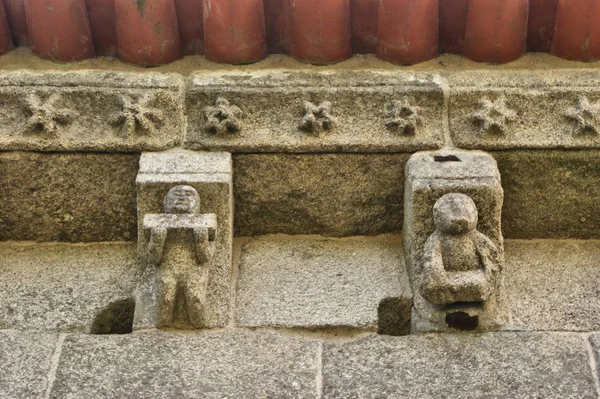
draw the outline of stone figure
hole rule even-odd
[[[470,197],[464,194],[452,193],[443,196],[435,203],[433,211],[435,230],[425,243],[423,255],[420,284],[420,292],[423,298],[435,305],[445,305],[459,303],[484,303],[496,290],[502,265],[498,249],[488,237],[477,230],[478,212],[476,205]]]
[[[156,298],[157,310],[156,321],[157,327],[174,327],[189,326],[195,328],[204,327],[207,295],[207,287],[215,245],[217,227],[215,214],[207,214],[199,215],[200,203],[199,195],[193,187],[185,185],[179,185],[170,189],[164,200],[164,214],[149,214],[144,217],[144,230],[147,246],[148,265],[156,267]]]

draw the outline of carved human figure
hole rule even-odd
[[[498,249],[488,237],[477,230],[478,214],[477,207],[471,198],[464,194],[453,193],[445,195],[438,199],[434,206],[433,215],[435,230],[428,239],[424,247],[420,283],[420,292],[423,298],[436,305],[444,305],[457,303],[485,302],[497,287],[502,264]]]
[[[200,203],[199,195],[193,187],[185,185],[179,185],[170,189],[164,200],[165,214],[146,215],[144,219],[144,227],[147,243],[148,264],[156,266],[157,300],[157,327],[166,327],[179,326],[186,317],[177,313],[179,309],[187,314],[187,325],[196,328],[203,327],[205,318],[208,281],[211,261],[215,253],[216,223],[216,215],[212,214],[199,215]]]

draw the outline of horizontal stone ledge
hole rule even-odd
[[[181,74],[153,72],[141,73],[100,71],[45,72],[21,71],[0,73],[0,150],[133,152],[162,150],[181,146],[196,150],[225,151],[236,153],[319,152],[407,153],[441,148],[445,143],[445,131],[449,130],[454,146],[470,149],[571,149],[600,148],[600,70],[591,68],[555,70],[485,70],[436,72],[367,70],[279,71],[275,70],[195,72],[186,80]]]
[[[161,150],[179,145],[183,134],[184,121],[182,105],[184,82],[181,76],[151,73],[147,74],[95,72],[49,72],[45,73],[16,72],[0,74],[0,150],[78,151],[126,151]]]
[[[575,149],[600,147],[600,73],[596,70],[537,71],[539,72],[517,71],[490,72],[474,71],[449,75],[447,79],[450,90],[448,114],[450,130],[454,144],[460,148],[475,149],[545,149],[556,148]]]

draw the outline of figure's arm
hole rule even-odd
[[[163,228],[152,228],[148,245],[148,259],[149,263],[157,265],[161,262],[163,254],[165,244],[167,236],[167,229]]]
[[[194,233],[193,231],[196,247],[196,252],[198,260],[200,264],[204,264],[208,262],[213,258],[215,251],[216,242],[214,238],[216,235],[216,226],[207,226],[194,229]],[[214,229],[215,233],[211,235],[209,229]]]
[[[476,248],[477,253],[484,271],[487,275],[489,273],[494,274],[498,273],[502,269],[502,264],[499,252],[495,244],[485,235],[481,234],[478,238]]]
[[[423,255],[421,260],[420,281],[420,287],[421,295],[430,302],[437,304],[445,304],[447,287],[447,273],[444,267],[441,252],[441,245],[438,237],[435,233],[430,236],[425,245]]]

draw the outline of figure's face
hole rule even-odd
[[[193,187],[185,185],[181,185],[171,188],[165,198],[164,202],[165,212],[169,214],[197,214],[199,211],[200,201],[198,193]]]
[[[434,222],[437,230],[450,235],[454,235],[463,234],[475,230],[478,222],[478,212],[475,204],[471,198],[464,194],[453,193],[442,196],[436,203],[434,207]]]

